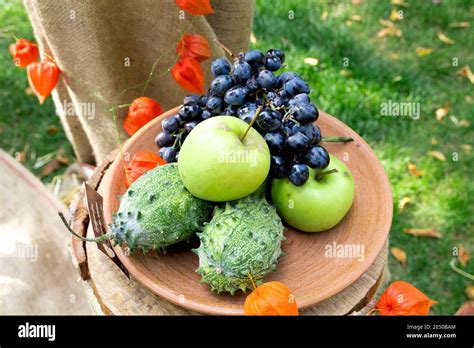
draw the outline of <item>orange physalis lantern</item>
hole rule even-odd
[[[396,281],[389,286],[387,288],[380,298],[376,305],[376,309],[378,309],[381,315],[393,316],[394,315],[428,315],[430,307],[437,302],[430,299],[414,286],[404,281]]]
[[[163,111],[160,104],[153,99],[148,97],[143,96],[133,100],[123,124],[125,131],[130,135],[132,135],[142,127],[150,121],[159,115],[163,113]]]
[[[196,59],[190,57],[180,58],[170,71],[173,77],[179,85],[191,93],[204,94],[204,74],[199,63]]]
[[[31,88],[38,98],[41,104],[43,104],[46,98],[49,96],[56,85],[60,71],[56,64],[51,61],[44,61],[42,62],[33,62],[27,66],[27,72],[29,84]]]
[[[210,0],[176,0],[176,4],[182,9],[194,15],[202,15],[209,14],[213,13],[213,10],[210,4]]]
[[[193,35],[185,34],[177,44],[176,49],[178,54],[181,58],[190,57],[195,59],[200,62],[210,58],[212,56],[211,52],[211,48],[208,41],[204,36],[200,35]]]
[[[13,44],[9,45],[9,50],[14,60],[15,65],[19,67],[25,67],[34,62],[38,59],[39,55],[39,51],[37,45],[30,41],[24,38],[20,38]]]
[[[280,315],[295,316],[299,314],[297,305],[294,297],[289,288],[282,283],[275,281],[262,284],[255,289],[247,297],[244,304],[244,311],[245,315],[254,316],[275,316]]]
[[[127,188],[136,180],[146,172],[153,169],[157,166],[166,164],[167,162],[153,152],[147,151],[140,151],[135,153],[132,159],[126,168],[127,173],[126,178],[126,184]]]

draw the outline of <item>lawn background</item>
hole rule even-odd
[[[341,119],[365,138],[382,162],[389,176],[394,195],[394,217],[389,244],[405,250],[409,258],[404,267],[390,255],[391,280],[401,279],[413,284],[439,303],[432,308],[432,314],[453,314],[466,299],[465,288],[473,282],[452,271],[449,265],[454,248],[461,244],[474,254],[474,216],[473,153],[465,150],[465,144],[473,146],[474,132],[474,88],[467,78],[457,76],[456,71],[469,64],[474,70],[474,2],[465,0],[436,1],[406,0],[408,7],[394,5],[387,1],[366,0],[356,6],[350,1],[257,0],[252,46],[264,50],[272,47],[285,49],[287,70],[297,71],[310,83],[312,90],[311,98],[320,108]],[[0,122],[1,148],[16,157],[21,151],[26,155],[24,164],[38,175],[40,168],[33,168],[41,156],[58,151],[73,157],[72,149],[63,132],[50,97],[42,107],[27,89],[28,84],[25,72],[12,64],[7,46],[13,41],[11,35],[34,39],[21,1],[0,0]],[[394,102],[420,102],[421,116],[418,120],[407,117],[389,117],[381,115],[381,103]],[[377,38],[377,34],[383,27],[378,20],[388,18],[392,9],[403,11],[403,19],[395,23],[402,33],[401,37]],[[402,232],[404,228],[435,228],[442,233],[443,239],[415,237]],[[435,117],[436,110],[447,103],[451,106],[447,117],[438,122]],[[425,174],[420,177],[411,176],[406,167],[411,160]],[[439,30],[456,42],[448,46],[437,38]],[[428,151],[440,151],[447,157],[445,162],[427,155]],[[411,202],[401,212],[396,205],[404,197],[410,197]],[[432,48],[433,52],[425,56],[416,55],[416,47]],[[451,23],[469,21],[470,27],[462,29],[451,28]],[[315,66],[304,63],[306,57],[318,58],[319,63]],[[460,127],[450,116],[470,123]],[[474,274],[474,260],[464,270]],[[42,178],[44,182],[50,181],[59,171]],[[457,59],[459,66],[453,66],[453,59]],[[393,52],[400,58],[392,59]]]

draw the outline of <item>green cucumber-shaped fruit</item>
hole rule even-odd
[[[204,228],[202,232],[197,234],[201,242],[199,248],[193,250],[199,257],[199,266],[196,271],[202,276],[201,283],[208,283],[213,291],[233,293],[240,288],[244,293],[248,289],[252,289],[252,277],[256,284],[262,283],[263,277],[271,271],[276,270],[277,260],[283,253],[281,249],[281,243],[284,239],[284,228],[275,208],[269,204],[265,199],[252,195],[236,201],[226,203],[225,208],[217,208],[212,219]]]
[[[155,250],[165,252],[167,246],[189,239],[209,220],[213,209],[213,204],[195,197],[187,190],[181,181],[176,163],[159,166],[144,174],[133,183],[121,198],[119,210],[113,215],[113,223],[109,225],[110,229],[106,235],[94,239],[80,238],[84,240],[101,242],[105,239],[111,239],[115,245],[121,245],[126,243],[131,252],[138,249],[144,252]]]

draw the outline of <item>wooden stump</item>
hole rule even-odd
[[[200,315],[198,313],[191,311],[162,299],[133,279],[128,279],[116,265],[98,249],[96,243],[84,243],[76,237],[72,237],[72,251],[78,263],[81,277],[89,282],[102,309],[105,314],[120,315]],[[369,269],[355,282],[345,289],[329,299],[301,311],[301,315],[336,315],[367,314],[373,307],[375,301],[389,277],[387,266],[388,246],[388,240],[383,249]],[[84,198],[84,192],[81,191],[71,208],[73,214],[71,224],[75,232],[82,236],[93,235],[89,225],[89,219]],[[116,152],[112,152],[96,170],[87,183],[97,190],[104,174],[116,156]]]

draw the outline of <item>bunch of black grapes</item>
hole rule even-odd
[[[321,137],[320,129],[315,123],[319,115],[319,111],[309,98],[310,89],[307,83],[295,72],[284,72],[279,75],[274,74],[286,60],[283,50],[271,49],[265,54],[259,50],[251,50],[245,53],[241,53],[232,66],[224,57],[212,61],[211,70],[214,78],[206,95],[189,95],[184,98],[183,104],[177,115],[164,120],[162,125],[163,131],[158,134],[155,140],[159,148],[159,155],[168,162],[175,162],[179,155],[179,150],[187,135],[202,121],[215,116],[222,115],[236,116],[249,124],[258,112],[254,127],[265,139],[271,151],[271,174],[275,179],[287,176],[292,183],[299,186],[305,183],[309,176],[309,167],[319,170],[326,168],[330,160],[328,152],[320,145]]]

